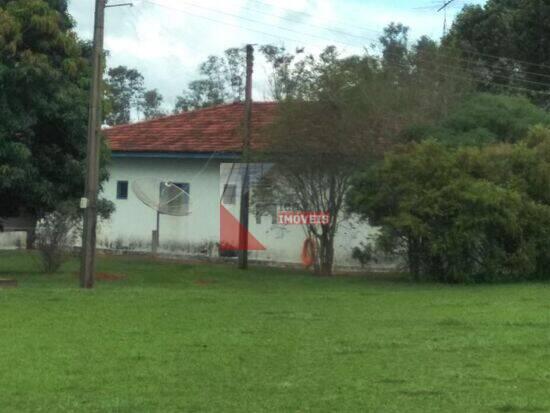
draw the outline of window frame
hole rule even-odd
[[[176,182],[170,181],[170,183],[176,187],[177,187],[186,193],[187,194],[181,197],[182,203],[180,207],[189,209],[190,207],[190,191],[191,183],[189,182]],[[162,184],[163,186],[166,182],[166,181],[161,183],[159,189],[160,193],[160,197],[162,197]],[[168,203],[174,202],[176,200],[173,200]],[[162,201],[161,199],[158,200]]]
[[[129,181],[127,180],[117,180],[116,193],[116,199],[119,200],[128,200],[129,192]],[[124,191],[122,190],[123,186],[124,184]]]
[[[236,205],[237,201],[237,185],[235,184],[225,184],[223,190],[222,202],[226,205]],[[233,202],[228,202],[226,197],[228,193],[229,188],[233,188],[230,190],[234,191],[232,193],[231,201]]]

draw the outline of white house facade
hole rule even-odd
[[[206,256],[215,257],[220,256],[221,206],[238,220],[240,183],[239,174],[233,174],[242,144],[240,129],[244,108],[239,104],[232,104],[181,114],[144,122],[107,129],[106,133],[112,152],[112,160],[109,167],[110,177],[103,187],[102,196],[115,204],[116,210],[109,220],[100,223],[97,240],[99,248],[141,251],[151,251],[154,231],[159,230],[159,252],[177,255]],[[252,207],[249,218],[249,231],[266,249],[249,252],[250,259],[269,262],[299,264],[306,235],[301,225],[281,225],[273,215],[259,215]],[[170,182],[185,190],[186,196],[180,198],[190,213],[179,216],[159,214],[157,223],[157,211],[144,203],[136,189],[148,182]],[[352,217],[340,224],[335,243],[335,266],[341,268],[358,267],[359,263],[352,258],[353,248],[367,242],[376,230]],[[255,103],[253,111],[253,130],[259,130],[273,119],[276,108],[275,103]],[[252,139],[262,139],[253,133]]]

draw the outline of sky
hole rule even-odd
[[[273,44],[286,46],[289,51],[302,46],[308,52],[317,53],[330,44],[336,45],[343,55],[363,52],[364,48],[374,44],[385,26],[392,22],[400,22],[409,27],[411,42],[424,34],[438,40],[443,32],[444,14],[436,11],[445,0],[155,0],[108,0],[110,5],[133,1],[133,7],[112,7],[106,9],[105,47],[109,52],[108,67],[123,65],[139,70],[143,74],[147,89],[157,88],[165,98],[165,110],[172,110],[177,99],[190,81],[199,78],[198,65],[210,55],[221,55],[225,49],[250,44]],[[70,0],[69,11],[75,20],[79,36],[84,39],[92,39],[94,0]],[[270,100],[268,81],[269,68],[258,55],[254,76],[254,100]],[[464,4],[483,4],[485,0],[456,0],[446,13],[449,25]]]

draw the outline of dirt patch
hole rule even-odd
[[[194,281],[194,284],[200,286],[206,286],[211,285],[217,282],[216,280],[212,280],[200,279]]]
[[[7,288],[15,288],[19,285],[18,284],[17,280],[13,279],[0,278],[0,289]]]
[[[124,280],[128,278],[126,275],[122,274],[116,274],[101,272],[99,272],[95,274],[95,280],[112,282],[117,281]],[[79,272],[73,272],[72,274],[73,278],[77,279],[81,276]]]
[[[106,273],[101,272],[96,274],[96,279],[102,281],[109,281],[113,282],[114,281],[118,281],[127,279],[127,275]]]

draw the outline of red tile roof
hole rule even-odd
[[[242,124],[244,117],[244,104],[240,103],[223,105],[137,123],[112,127],[104,130],[112,151],[117,152],[239,152],[242,148]],[[262,130],[273,121],[276,113],[277,104],[273,102],[258,102],[253,104],[252,127],[252,145],[257,146],[262,139]]]

